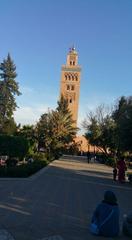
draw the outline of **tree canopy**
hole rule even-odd
[[[108,113],[100,106],[94,111],[87,114],[87,116],[83,123],[83,126],[85,130],[85,135],[86,137],[92,145],[95,145],[102,149],[106,154],[109,152],[122,153],[127,151],[131,152],[132,150],[132,141],[131,143],[132,135],[132,96],[128,97],[126,97],[122,96],[117,102],[112,111]]]
[[[19,86],[15,79],[16,79],[17,75],[16,71],[16,67],[12,59],[11,58],[10,54],[8,54],[7,58],[3,60],[3,61],[0,65],[0,133],[6,133],[6,132],[7,128],[9,130],[9,127],[11,127],[14,121],[13,114],[13,113],[16,109],[17,105],[16,103],[15,96],[19,96],[20,95]]]
[[[117,139],[116,137],[117,145],[117,149],[119,152],[122,151],[132,151],[132,140],[131,142],[132,136],[132,96],[128,97],[126,97],[122,96],[119,100],[115,106],[115,108],[113,112],[112,116],[116,124],[116,133]]]
[[[73,125],[75,123],[73,122],[71,113],[68,108],[67,100],[63,98],[63,95],[58,102],[58,106],[57,106],[56,110],[49,111],[49,112],[42,115],[36,127],[36,131],[40,148],[42,147],[46,152],[50,154],[51,153],[56,154],[56,152],[64,151],[63,150],[63,149],[66,145],[67,144],[72,141],[76,134],[77,130]]]
[[[96,146],[101,149],[104,153],[108,154],[109,149],[113,147],[113,136],[115,125],[111,117],[111,114],[105,106],[106,105],[100,105],[100,106],[96,108],[95,112],[91,112],[87,114],[87,118],[84,120],[83,125],[84,128],[86,132],[85,131],[85,136],[91,144]]]

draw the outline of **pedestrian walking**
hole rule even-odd
[[[117,169],[116,164],[113,169],[113,180],[116,181],[117,179],[116,180],[117,176]]]
[[[87,162],[90,163],[91,157],[90,151],[88,151],[87,154]]]

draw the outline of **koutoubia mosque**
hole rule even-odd
[[[67,53],[67,58],[66,65],[62,65],[61,72],[61,78],[60,91],[60,95],[63,95],[66,100],[67,98],[68,102],[69,110],[71,111],[73,119],[75,122],[75,126],[77,126],[78,112],[79,100],[80,86],[81,68],[78,64],[78,54],[74,47],[70,48],[68,55]]]
[[[77,126],[78,115],[79,101],[80,88],[81,72],[81,68],[79,64],[78,66],[78,54],[74,46],[73,48],[70,48],[68,53],[67,55],[66,64],[64,65],[62,65],[61,72],[60,91],[60,96],[63,95],[68,101],[68,106],[70,111],[71,111],[73,119],[75,123],[75,126]],[[75,141],[76,142],[77,142],[80,147],[80,151],[87,152],[88,150],[91,151],[97,151],[94,146],[89,145],[85,137],[83,136],[76,136]]]

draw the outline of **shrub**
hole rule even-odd
[[[97,153],[99,154],[96,154],[96,160],[100,163],[104,164],[105,163],[107,158],[105,154],[101,153]],[[94,153],[92,154],[93,156],[94,158]]]
[[[0,167],[0,177],[26,177],[30,176],[38,171],[44,167],[48,164],[47,161],[43,160],[44,161],[35,160],[34,162],[29,164],[27,163],[28,164],[24,164],[17,166],[12,167],[14,166],[7,167],[5,166]]]
[[[112,167],[115,165],[115,159],[111,157],[108,157],[105,162],[107,166],[108,165]]]
[[[46,160],[46,156],[45,153],[39,152],[37,152],[33,154],[29,157],[31,157],[35,160],[41,161],[45,161]]]
[[[18,161],[18,159],[16,158],[8,158],[6,161],[6,163],[7,167],[12,166],[12,167],[17,165]]]
[[[21,161],[27,153],[29,148],[29,146],[28,142],[24,137],[18,136],[12,136],[4,135],[0,135],[0,155],[4,155],[9,156],[10,160],[12,158],[19,158]]]
[[[51,160],[55,160],[56,158],[56,160],[60,158],[62,156],[62,152],[59,150],[57,150],[53,152],[51,156]]]

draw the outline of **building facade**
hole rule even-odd
[[[78,64],[78,54],[74,47],[71,47],[67,55],[67,60],[65,65],[62,65],[61,72],[61,76],[60,91],[60,95],[63,95],[68,101],[68,105],[69,109],[71,112],[73,119],[75,122],[75,126],[77,126],[78,112],[79,101],[80,85],[81,68]]]

